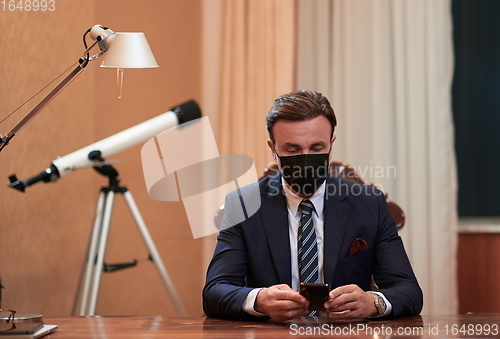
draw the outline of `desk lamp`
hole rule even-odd
[[[152,68],[159,67],[154,57],[143,33],[116,33],[108,28],[101,25],[95,25],[86,31],[83,37],[84,45],[86,49],[83,56],[77,61],[77,66],[48,93],[6,136],[0,136],[0,152],[10,141],[16,135],[56,96],[84,70],[90,61],[94,61],[106,53],[106,56],[102,62],[101,67],[117,69],[117,73],[119,97],[121,97],[121,85],[123,77],[123,69],[128,68]],[[98,45],[100,51],[94,55],[89,54],[95,45]],[[90,47],[87,47],[86,39],[87,35],[94,41]]]

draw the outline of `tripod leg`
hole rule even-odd
[[[102,189],[98,200],[95,217],[92,233],[90,240],[87,259],[84,276],[83,277],[83,288],[81,296],[80,306],[80,310],[79,315],[82,316],[87,315],[88,299],[89,298],[90,282],[92,278],[92,270],[96,262],[96,253],[97,245],[101,230],[102,221],[104,210],[104,206],[106,198],[106,194]]]
[[[101,232],[98,245],[96,262],[94,266],[94,272],[92,275],[93,280],[91,289],[90,302],[88,309],[87,315],[94,315],[96,306],[99,289],[100,280],[102,273],[105,254],[106,246],[110,223],[113,206],[114,198],[114,193],[111,189],[111,191],[107,192],[105,203],[103,216],[101,228]]]
[[[178,296],[167,271],[150,235],[148,230],[131,194],[128,190],[123,193],[124,197],[137,225],[145,243],[164,283],[178,315],[182,317],[187,317],[187,314]]]

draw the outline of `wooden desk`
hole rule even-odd
[[[489,338],[500,337],[500,314],[480,314],[478,315],[453,315],[408,317],[390,321],[333,322],[326,319],[320,323],[303,320],[292,321],[287,323],[255,322],[232,321],[206,318],[164,318],[160,316],[95,317],[44,318],[45,324],[59,324],[59,330],[43,338],[52,339],[62,338],[71,339],[106,338],[110,339],[137,338],[253,338],[296,338],[300,336],[311,338],[338,337],[345,336],[355,338],[474,338],[482,337]],[[491,329],[489,335],[484,335],[487,328]]]

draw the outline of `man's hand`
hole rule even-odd
[[[377,312],[374,302],[374,298],[372,294],[364,291],[356,285],[352,284],[350,285],[341,286],[330,291],[329,300],[325,302],[325,307],[329,318],[358,318],[356,319],[366,318],[375,315]]]
[[[254,307],[255,311],[268,315],[273,321],[283,321],[299,317],[306,314],[309,303],[304,297],[284,283],[279,285],[275,285],[268,288],[263,288],[257,295]]]

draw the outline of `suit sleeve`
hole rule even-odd
[[[248,294],[253,288],[245,287],[245,279],[247,272],[247,248],[242,224],[235,224],[232,211],[236,211],[239,203],[239,196],[236,194],[229,194],[226,198],[223,221],[221,228],[225,228],[219,234],[215,252],[207,271],[206,283],[203,292],[203,309],[206,315],[210,317],[246,320],[266,320],[270,318],[266,317],[258,317],[252,316],[243,311],[243,304]]]
[[[423,306],[423,295],[413,271],[402,242],[402,238],[398,235],[394,221],[389,211],[384,197],[381,195],[379,199],[379,221],[380,228],[377,236],[376,247],[374,253],[374,264],[373,275],[380,292],[385,296],[392,305],[393,309],[389,317],[393,318],[397,317],[419,315]]]

